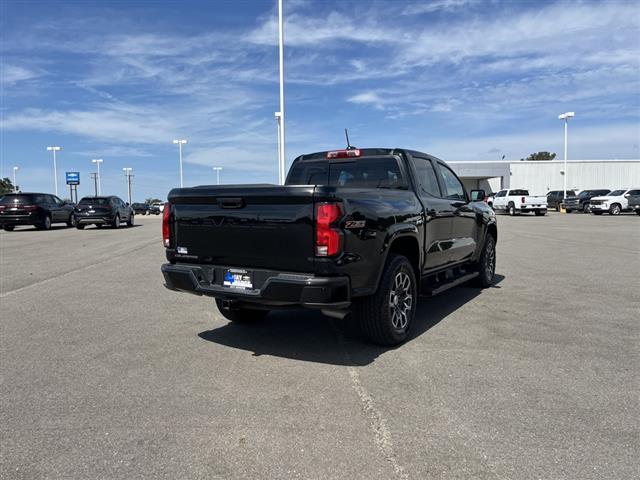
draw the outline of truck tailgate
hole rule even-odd
[[[187,261],[195,261],[227,266],[240,266],[244,268],[262,268],[286,271],[307,272],[313,270],[314,256],[314,209],[313,205],[314,187],[302,186],[241,185],[217,187],[211,186],[172,190],[168,197],[173,209],[173,236],[178,260],[182,256]]]

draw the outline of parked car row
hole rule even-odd
[[[563,204],[567,213],[576,212],[592,213],[599,215],[606,212],[612,215],[618,215],[623,212],[634,212],[640,215],[640,189],[630,189],[611,190],[607,189],[594,189],[584,190],[577,193],[572,190],[563,191],[559,190],[547,192],[546,197],[539,196],[535,197],[529,195],[529,191],[525,189],[506,189],[490,195],[485,198],[485,202],[495,210],[512,215],[532,212],[538,215],[545,215],[548,209],[560,210]]]
[[[83,229],[88,225],[95,225],[99,228],[106,225],[119,228],[123,222],[130,226],[134,225],[135,210],[118,197],[114,196],[83,197],[77,205],[62,200],[54,195],[43,193],[26,193],[20,192],[6,194],[0,198],[0,227],[6,231],[13,231],[17,225],[32,225],[39,229],[46,230],[50,229],[53,224],[63,223],[70,227]]]

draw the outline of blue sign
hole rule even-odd
[[[79,185],[80,183],[80,177],[79,172],[66,172],[66,184],[69,185]]]

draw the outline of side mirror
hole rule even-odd
[[[127,201],[125,204],[126,206],[130,206],[130,205]]]
[[[471,190],[470,195],[472,203],[473,202],[482,201],[486,198],[486,194],[484,190]]]
[[[624,195],[625,198],[627,198],[631,195],[627,193],[627,194]]]

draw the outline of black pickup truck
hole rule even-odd
[[[172,189],[163,212],[163,239],[168,262],[161,267],[168,289],[215,297],[220,312],[230,321],[247,322],[263,319],[269,310],[300,307],[319,309],[326,315],[344,320],[351,332],[357,331],[373,342],[384,345],[396,345],[407,339],[414,317],[419,293],[432,295],[469,280],[484,288],[492,284],[495,269],[497,230],[494,212],[483,201],[485,192],[474,189],[469,196],[460,180],[444,162],[430,155],[405,149],[350,149],[300,155],[291,166],[285,186],[256,185],[204,186]]]

